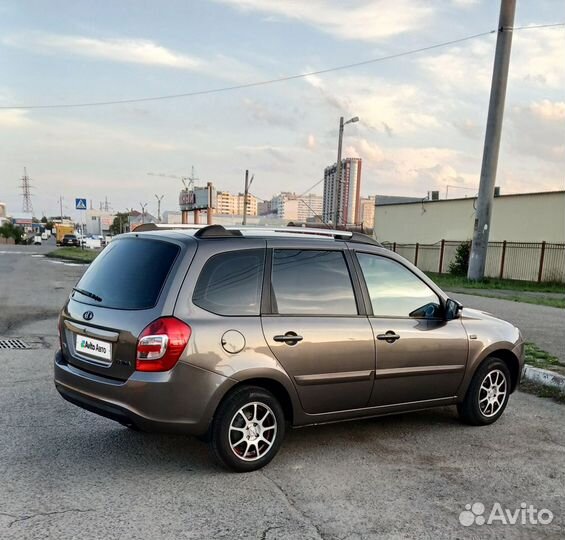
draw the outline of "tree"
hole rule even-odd
[[[43,216],[40,221],[42,222],[40,223],[46,224],[47,222],[47,217],[45,216]]]
[[[6,239],[13,238],[16,244],[21,243],[22,239],[22,232],[21,228],[13,225],[12,223],[6,222],[0,228],[0,235]]]
[[[457,248],[454,259],[449,265],[448,269],[450,274],[460,276],[466,276],[468,270],[470,253],[471,245],[471,241],[462,242]]]
[[[129,212],[124,212],[122,213],[118,213],[115,217],[113,221],[109,228],[111,234],[114,235],[120,234],[127,231],[127,227],[129,222]]]

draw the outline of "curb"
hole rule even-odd
[[[525,365],[522,372],[521,381],[527,381],[555,389],[564,395],[565,395],[565,376],[551,371],[527,365]]]

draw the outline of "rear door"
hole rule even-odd
[[[265,338],[273,353],[293,380],[304,410],[309,413],[321,413],[359,408],[367,406],[372,387],[375,362],[375,347],[371,327],[366,316],[361,314],[353,284],[349,259],[338,245],[325,241],[307,244],[282,240],[270,240],[267,258],[267,277],[271,278],[269,298],[264,304],[262,322]]]
[[[370,404],[374,406],[396,404],[446,398],[455,396],[464,374],[468,352],[468,337],[460,319],[444,321],[442,301],[434,291],[407,266],[396,260],[379,254],[358,252],[357,256],[362,276],[366,285],[372,311],[369,319],[373,329],[377,350],[376,359],[375,382]]]
[[[127,237],[113,241],[95,260],[75,287],[83,292],[73,291],[63,311],[60,321],[64,358],[70,364],[87,371],[118,380],[126,380],[135,370],[136,345],[138,336],[148,324],[161,316],[172,314],[173,305],[167,306],[168,291],[172,288],[180,288],[180,283],[185,273],[176,269],[188,266],[196,248],[187,247],[184,243],[171,241],[155,235],[142,237]]]

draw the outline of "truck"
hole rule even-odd
[[[56,245],[59,246],[61,245],[63,237],[67,234],[74,234],[75,232],[74,226],[71,224],[59,224],[55,224],[56,236]]]

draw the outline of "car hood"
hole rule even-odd
[[[469,333],[477,333],[494,341],[499,340],[505,340],[511,343],[518,343],[523,340],[519,329],[513,324],[497,317],[492,314],[485,311],[463,307],[461,314],[462,323]]]

